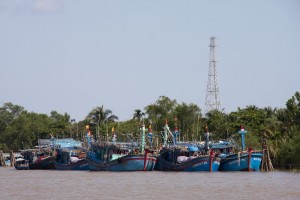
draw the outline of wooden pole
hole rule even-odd
[[[264,165],[265,155],[265,149],[263,149],[263,152],[261,166],[261,171],[265,171],[265,165],[264,167],[265,163]]]
[[[146,171],[147,169],[147,160],[148,150],[145,150],[144,163],[144,169],[142,170]]]
[[[10,150],[10,166],[13,167],[14,167],[15,159],[15,158],[14,154],[12,150]]]
[[[272,171],[274,170],[270,157],[268,149],[266,142],[266,139],[263,139],[263,154],[261,166],[261,171]]]
[[[251,171],[251,156],[252,150],[250,147],[248,150],[248,171]]]
[[[1,166],[5,167],[6,165],[4,156],[1,150],[0,152],[0,166]]]
[[[268,161],[269,169],[270,171],[274,171],[274,169],[270,158],[268,148],[267,150],[267,156],[268,154],[267,158],[268,156]]]

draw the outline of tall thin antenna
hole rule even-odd
[[[219,99],[219,90],[217,76],[216,64],[215,53],[215,46],[216,48],[215,41],[215,37],[211,37],[210,40],[210,46],[209,44],[210,50],[209,69],[208,74],[208,78],[206,94],[205,105],[205,110],[204,114],[205,114],[212,110],[216,110],[215,109],[220,111],[221,107],[221,103]]]

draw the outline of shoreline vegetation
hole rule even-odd
[[[67,113],[62,114],[52,110],[51,115],[29,112],[23,107],[9,102],[3,104],[0,108],[0,150],[6,152],[32,148],[37,145],[39,139],[49,139],[52,135],[56,138],[73,138],[77,140],[83,140],[86,133],[86,126],[88,126],[96,140],[106,141],[110,140],[115,134],[117,137],[117,141],[130,141],[139,139],[139,129],[142,123],[145,123],[146,127],[153,130],[153,143],[155,147],[159,147],[162,141],[161,134],[162,128],[167,120],[170,128],[173,132],[176,128],[181,131],[179,137],[181,141],[200,141],[204,139],[204,130],[207,125],[212,136],[212,140],[229,139],[236,141],[238,145],[241,143],[237,132],[242,124],[248,131],[246,138],[246,146],[258,149],[262,149],[262,140],[266,139],[268,148],[273,165],[276,170],[284,170],[300,172],[300,93],[297,91],[286,103],[284,108],[273,108],[269,107],[259,108],[254,105],[250,105],[243,108],[237,108],[235,112],[226,113],[216,110],[212,110],[204,115],[201,109],[195,104],[180,103],[165,96],[160,96],[155,103],[145,106],[143,110],[139,109],[134,110],[132,114],[132,119],[124,121],[118,121],[118,117],[112,111],[101,106],[93,108],[82,121],[76,121]]]

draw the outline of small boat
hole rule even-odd
[[[14,164],[15,169],[20,170],[28,170],[29,168],[29,164],[28,160],[26,160],[23,158],[20,158],[16,159],[16,160]]]
[[[141,132],[141,144],[139,148],[134,147],[120,143],[115,142],[111,143],[107,142],[108,143],[92,144],[91,149],[87,154],[86,158],[88,162],[90,170],[95,171],[152,171],[154,168],[156,163],[157,157],[155,156],[144,148],[145,140],[145,126],[143,125]]]
[[[176,135],[177,128],[175,128],[174,134],[170,131],[167,120],[164,129],[164,147],[160,150],[157,164],[155,168],[156,170],[163,171],[209,171],[207,172],[218,171],[220,164],[220,158],[216,157],[212,150],[208,155],[204,150],[200,149],[197,145],[190,143],[177,143],[175,135]],[[173,143],[172,145],[167,145],[167,139],[171,136]]]

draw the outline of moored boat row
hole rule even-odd
[[[36,150],[28,150],[20,152],[24,158],[16,159],[15,166],[16,169],[46,169],[69,170],[113,171],[151,171],[155,170],[162,171],[183,171],[192,172],[196,171],[200,172],[231,171],[259,171],[263,154],[259,151],[254,151],[250,148],[246,151],[243,143],[241,152],[233,153],[233,146],[227,142],[209,143],[209,134],[208,129],[205,135],[206,139],[205,144],[176,142],[176,133],[171,132],[166,121],[164,129],[164,141],[160,150],[156,151],[145,147],[145,136],[146,132],[145,125],[140,128],[141,140],[139,145],[132,145],[124,143],[106,142],[90,143],[88,148],[84,148],[81,142],[77,143],[70,139],[66,142],[57,140],[55,145],[49,147]],[[246,133],[242,127],[240,132],[242,136]],[[171,138],[172,143],[167,142]]]

